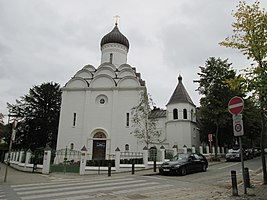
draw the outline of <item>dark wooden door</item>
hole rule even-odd
[[[106,141],[104,140],[94,140],[93,143],[93,154],[92,159],[95,160],[105,160],[106,148]]]

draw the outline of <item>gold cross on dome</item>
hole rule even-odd
[[[115,25],[118,25],[118,22],[120,17],[121,16],[118,15],[114,16],[115,20]]]

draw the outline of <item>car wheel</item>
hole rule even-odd
[[[187,173],[186,167],[182,167],[180,171],[182,176],[186,175]]]
[[[205,172],[207,171],[207,165],[203,164],[205,165],[202,165],[202,171]]]

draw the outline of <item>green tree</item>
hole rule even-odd
[[[228,88],[226,81],[234,78],[236,73],[231,67],[231,63],[228,63],[228,60],[222,60],[219,58],[210,57],[205,63],[205,66],[200,66],[201,72],[197,74],[201,77],[198,82],[199,86],[197,90],[203,96],[200,100],[199,116],[204,125],[207,125],[202,128],[201,133],[203,134],[205,132],[204,138],[206,138],[208,133],[212,133],[215,137],[214,139],[215,145],[215,158],[217,158],[217,147],[219,143],[218,139],[222,129],[228,126],[231,119],[229,114],[227,110],[227,106],[230,98],[233,96],[233,92]],[[221,145],[223,145],[221,141]]]
[[[34,150],[38,148],[45,147],[47,144],[51,146],[52,150],[56,148],[57,135],[58,131],[59,116],[60,110],[61,96],[60,85],[56,83],[44,83],[38,86],[33,86],[29,91],[29,93],[24,96],[19,100],[16,100],[16,104],[8,104],[8,108],[11,114],[18,115],[20,119],[20,123],[18,124],[16,138],[14,142],[14,147],[22,148]]]
[[[237,6],[237,10],[233,13],[233,17],[237,20],[232,24],[233,30],[233,34],[231,37],[227,37],[223,42],[219,43],[220,45],[240,50],[248,59],[252,59],[255,63],[247,71],[246,77],[249,83],[250,89],[253,93],[253,95],[258,97],[258,105],[260,109],[261,123],[261,149],[263,153],[265,145],[266,124],[267,106],[267,66],[266,62],[267,48],[267,14],[265,10],[260,8],[260,2],[258,1],[251,5],[247,5],[245,1],[240,1]],[[263,178],[264,184],[267,184],[266,162],[264,154],[262,154]]]
[[[162,142],[161,141],[161,137],[162,133],[161,132],[157,130],[157,124],[158,122],[156,118],[150,117],[150,116],[152,112],[152,108],[154,105],[153,101],[151,97],[147,92],[146,90],[141,92],[140,93],[140,97],[138,105],[132,108],[131,112],[132,118],[131,117],[132,127],[135,129],[129,134],[132,134],[142,142],[144,143],[146,147],[149,147],[149,145]]]
[[[245,136],[243,142],[246,146],[253,148],[254,147],[259,147],[260,145],[261,122],[261,117],[259,114],[260,110],[255,101],[252,97],[248,97],[248,98],[244,100],[244,104],[245,104],[243,112],[244,136]]]

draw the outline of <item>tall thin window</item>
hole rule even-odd
[[[76,125],[76,120],[77,114],[75,113],[73,113],[73,127],[77,126]]]
[[[110,53],[110,63],[114,62],[113,61],[113,53]]]
[[[183,109],[183,119],[187,119],[187,109]]]
[[[125,147],[125,151],[129,151],[129,144],[126,144]]]
[[[175,109],[173,109],[173,119],[178,119],[178,111],[175,107]]]
[[[129,122],[130,114],[128,113],[126,113],[126,127],[129,127]]]
[[[71,143],[70,145],[70,149],[73,150],[74,148],[74,143]]]

